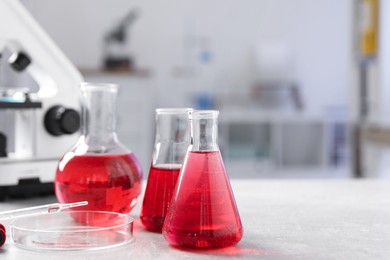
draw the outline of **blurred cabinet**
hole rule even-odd
[[[346,177],[350,176],[349,165],[349,127],[345,122],[334,120],[328,120],[318,117],[308,117],[298,113],[260,113],[256,111],[239,111],[221,111],[219,127],[219,143],[228,173],[232,177],[279,177],[283,178],[314,177]]]
[[[120,141],[136,155],[140,162],[145,176],[148,174],[152,153],[154,138],[154,106],[155,100],[152,81],[147,75],[122,72],[107,72],[90,70],[86,71],[80,70],[83,74],[85,81],[97,83],[114,83],[120,86],[119,90],[117,108],[117,133]]]
[[[361,128],[362,148],[362,162],[361,162],[364,175],[362,177],[371,178],[375,178],[390,179],[390,148],[390,128],[389,124],[384,123],[380,124],[376,123],[377,124],[366,125]]]

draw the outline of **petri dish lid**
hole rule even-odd
[[[133,225],[134,219],[128,215],[114,212],[82,210],[71,210],[62,212],[33,215],[15,219],[10,226],[12,240],[15,245],[21,248],[32,250],[64,251],[79,250],[93,250],[113,247],[129,243],[133,238]]]

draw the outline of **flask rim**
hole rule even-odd
[[[193,108],[158,108],[156,109],[155,110],[156,114],[185,114],[191,111],[193,111]]]
[[[99,83],[85,82],[81,82],[80,85],[81,90],[96,90],[100,91],[104,89],[105,90],[117,91],[119,87],[119,85],[112,83]]]
[[[218,110],[194,110],[188,112],[189,118],[190,119],[214,119],[218,118],[219,112]]]

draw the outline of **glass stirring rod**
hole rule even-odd
[[[25,208],[0,212],[0,219],[1,221],[5,220],[9,220],[20,217],[38,214],[50,213],[55,212],[59,212],[69,208],[71,208],[88,205],[88,201],[80,201],[82,202],[68,203],[64,204],[58,203],[49,204],[32,207]]]

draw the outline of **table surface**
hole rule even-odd
[[[232,258],[259,259],[390,259],[390,182],[377,180],[231,180],[232,185],[244,228],[244,236],[237,246],[223,249],[200,251],[186,251],[175,249],[169,246],[161,234],[147,232],[142,226],[139,220],[140,202],[131,214],[136,220],[134,230],[135,240],[129,244],[110,249],[82,252],[78,251],[66,252],[38,252],[19,249],[8,240],[4,247],[0,251],[0,259],[37,259],[41,260],[50,259],[157,259],[218,259],[226,257]],[[26,200],[15,200],[0,203],[0,211],[49,203],[56,201],[54,197],[45,197]]]

